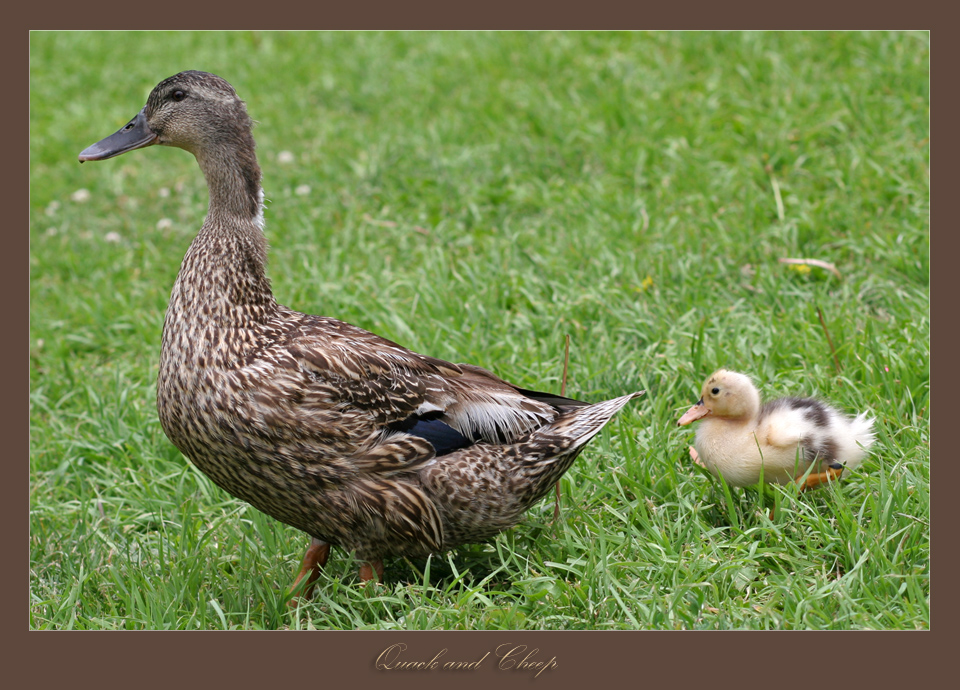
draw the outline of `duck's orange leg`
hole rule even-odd
[[[694,446],[689,446],[689,453],[690,457],[693,462],[701,467],[706,468],[704,464],[700,459],[697,451]]]
[[[366,582],[373,579],[375,570],[378,580],[382,582],[384,570],[382,560],[376,560],[364,564],[360,567],[359,574],[361,581]]]
[[[329,554],[330,544],[312,537],[311,543],[302,561],[302,566],[289,591],[290,596],[295,594],[299,588],[301,581],[309,574],[306,584],[301,595],[305,599],[310,599],[316,581],[319,577],[321,568],[326,564]]]
[[[805,491],[816,488],[824,484],[838,479],[843,471],[843,465],[838,468],[829,467],[823,472],[816,474],[810,474],[804,480],[802,474],[795,479],[800,485],[800,491]]]

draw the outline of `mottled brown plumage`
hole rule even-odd
[[[158,408],[163,429],[175,446],[222,489],[314,538],[297,582],[308,573],[315,579],[333,543],[368,563],[361,576],[383,573],[381,559],[392,556],[421,556],[489,538],[515,524],[567,469],[586,444],[635,393],[594,405],[520,389],[475,366],[449,363],[413,352],[362,329],[331,318],[302,314],[277,304],[265,273],[266,257],[260,179],[249,115],[232,87],[217,75],[185,71],[158,84],[142,111],[120,131],[83,151],[79,160],[100,160],[155,143],[183,148],[195,155],[211,190],[208,215],[186,254],[173,289],[164,324],[158,387]]]

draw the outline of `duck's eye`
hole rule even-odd
[[[720,391],[721,390],[717,387],[713,387],[715,388],[712,388],[711,393],[714,395],[718,395]]]
[[[186,97],[186,93],[182,90],[175,90],[172,94],[172,99],[177,102],[183,101]]]

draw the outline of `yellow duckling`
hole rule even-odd
[[[721,369],[710,376],[704,383],[700,400],[678,420],[678,426],[701,420],[690,454],[694,461],[708,469],[715,476],[722,476],[729,485],[741,487],[756,484],[763,478],[763,482],[783,484],[802,479],[802,489],[813,488],[838,477],[845,467],[855,467],[862,461],[874,440],[873,419],[862,413],[853,419],[816,399],[787,397],[761,404],[759,392],[751,380],[745,375]],[[803,476],[813,463],[817,463],[804,481]]]

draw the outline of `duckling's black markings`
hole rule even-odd
[[[789,406],[799,409],[803,409],[805,418],[819,428],[827,428],[829,425],[829,414],[826,405],[816,399],[808,398],[786,398]]]
[[[181,265],[164,321],[157,399],[161,425],[172,443],[218,486],[260,510],[311,535],[312,541],[296,582],[307,577],[308,589],[317,578],[333,543],[363,559],[362,580],[382,574],[382,558],[393,556],[417,557],[489,538],[514,524],[561,477],[588,442],[636,393],[593,405],[517,387],[476,366],[448,362],[417,354],[381,337],[335,319],[296,312],[276,303],[265,270],[267,247],[263,232],[262,193],[250,118],[231,85],[215,75],[191,70],[162,81],[151,93],[143,110],[121,131],[81,152],[79,160],[101,160],[153,144],[176,146],[194,154],[207,181],[210,196],[208,214]]]
[[[818,400],[805,398],[784,397],[764,403],[761,408],[759,415],[761,420],[770,415],[779,411],[793,409],[804,410],[804,417],[818,427],[825,428],[829,425],[829,415],[826,406]]]
[[[827,438],[821,440],[819,444],[811,448],[812,453],[811,462],[816,458],[833,466],[837,464],[833,462],[837,456],[838,450],[837,445],[833,439]]]
[[[819,400],[808,398],[785,397],[765,403],[761,408],[760,419],[780,410],[789,409],[803,410],[803,417],[819,429],[827,429],[830,425],[829,411],[826,405]],[[829,463],[835,459],[838,452],[838,447],[834,439],[830,437],[822,437],[817,443],[804,439],[801,443],[804,459],[810,463],[817,459]],[[830,466],[838,464],[833,462]]]

